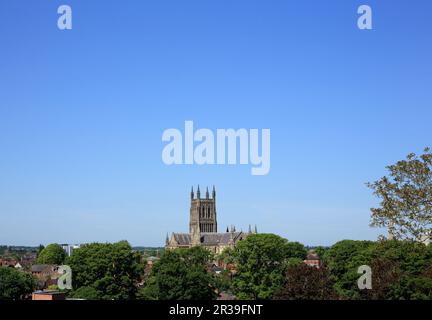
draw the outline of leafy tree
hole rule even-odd
[[[232,276],[230,271],[228,270],[223,270],[220,274],[215,276],[215,287],[217,288],[218,292],[222,292],[224,291],[228,292],[232,292]]]
[[[35,285],[35,281],[34,277],[29,274],[18,271],[13,268],[0,267],[0,300],[17,300],[24,299],[30,294],[31,294]]]
[[[294,254],[294,259],[298,254],[299,250],[292,250],[294,246],[296,249],[298,245],[290,246],[287,240],[273,234],[252,234],[242,241],[238,243],[233,252],[233,254],[237,267],[237,273],[233,281],[233,287],[238,298],[243,299],[270,299],[273,295],[282,285],[284,277],[284,273],[290,254]]]
[[[234,253],[234,249],[230,247],[226,247],[216,258],[217,260],[226,264],[226,265],[231,264],[232,264],[235,262]]]
[[[275,299],[288,300],[329,300],[338,298],[333,288],[334,282],[329,271],[326,267],[319,268],[307,266],[308,265],[302,263],[297,265],[292,265],[287,268],[286,274],[283,287],[275,294]]]
[[[140,263],[140,257],[139,253],[133,252],[131,247],[127,241],[122,241],[115,243],[94,243],[83,246],[73,251],[72,255],[67,260],[67,264],[72,268],[72,284],[75,290],[72,294],[73,296],[84,293],[88,295],[91,291],[91,298],[108,299],[134,299],[137,290],[136,285],[140,279],[144,268]],[[89,287],[95,289],[84,289],[78,290],[82,287]]]
[[[432,264],[432,247],[417,242],[409,241],[386,240],[377,242],[345,240],[337,243],[330,248],[324,256],[324,261],[328,266],[335,281],[335,288],[340,296],[346,299],[413,299],[430,297],[430,280],[427,271]],[[372,290],[359,290],[357,283],[359,276],[357,270],[360,265],[367,265],[371,267],[372,273]]]
[[[39,254],[37,259],[37,263],[42,264],[50,264],[59,265],[63,264],[66,257],[66,254],[62,247],[58,244],[49,244],[49,245],[41,250]]]
[[[207,266],[213,257],[209,251],[201,247],[193,247],[189,249],[178,249],[165,251],[160,260],[156,262],[152,269],[149,277],[144,288],[139,292],[139,298],[144,299],[173,300],[207,300],[216,298],[216,279],[207,270]]]
[[[45,247],[41,244],[38,246],[37,252],[37,256],[38,258],[40,254]]]
[[[432,298],[432,288],[431,284],[432,276],[430,269],[432,265],[432,247],[413,241],[382,241],[377,243],[372,253],[374,259],[385,259],[392,262],[393,267],[385,266],[385,272],[394,269],[392,276],[393,280],[386,291],[385,295],[378,298],[403,300],[418,299],[428,299]],[[380,273],[379,268],[373,266],[374,262],[371,263],[372,270],[375,278],[379,278]],[[374,276],[373,279],[373,292],[376,288],[380,288],[384,285],[374,285]]]
[[[288,242],[286,245],[286,253],[287,257],[292,258],[297,258],[301,260],[303,260],[306,258],[307,254],[307,250],[304,246],[304,245],[298,242]]]
[[[429,148],[426,148],[423,155],[418,156],[413,153],[409,154],[406,160],[402,160],[393,165],[387,166],[390,174],[374,182],[366,184],[373,190],[375,196],[381,199],[380,207],[371,209],[371,226],[382,227],[388,227],[391,235],[398,239],[405,239],[420,240],[422,237],[431,235],[432,225],[432,154]]]
[[[329,249],[326,249],[326,248],[322,246],[319,246],[314,249],[314,250],[316,254],[321,258],[319,259],[323,259],[323,256],[324,258],[326,251]]]
[[[103,295],[102,293],[97,290],[93,287],[89,286],[82,286],[72,292],[70,296],[73,298],[79,299],[94,300],[100,300]]]
[[[382,300],[391,298],[391,290],[393,286],[399,282],[401,275],[400,266],[397,261],[384,258],[375,258],[371,261],[370,265],[372,272],[372,288],[367,290],[361,290],[361,298],[371,300]]]
[[[359,266],[364,265],[369,265],[371,259],[371,248],[376,244],[371,241],[342,240],[333,245],[330,249],[326,251],[323,257],[323,262],[329,269],[335,281],[335,289],[338,295],[345,298],[356,299],[360,299],[361,295],[357,285],[357,281],[360,276],[357,272]]]

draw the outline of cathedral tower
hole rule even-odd
[[[217,233],[217,225],[216,202],[216,194],[215,189],[213,186],[212,197],[210,199],[208,187],[206,191],[205,198],[201,198],[200,190],[198,185],[197,194],[197,198],[194,197],[194,193],[192,188],[191,195],[190,220],[190,226],[189,231],[191,235],[192,241],[195,245],[199,244],[199,238],[198,238],[201,233]]]

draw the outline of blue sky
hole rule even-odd
[[[167,232],[184,232],[188,230],[190,185],[216,185],[218,220],[221,231],[232,224],[246,231],[249,224],[257,225],[259,232],[270,232],[310,245],[329,245],[341,239],[374,239],[383,231],[369,228],[369,208],[378,203],[364,184],[385,175],[385,166],[431,145],[432,87],[431,1],[396,2],[390,0],[338,1],[189,0],[179,1],[2,1],[0,9],[0,244],[32,245],[55,242],[70,243],[128,240],[135,245],[162,246]],[[168,128],[183,128],[185,120],[192,120],[197,128],[271,128],[271,170],[267,176],[251,176],[249,166],[165,166],[161,159],[163,131]],[[62,4],[71,5],[73,12],[73,30],[61,32],[57,27],[57,7]],[[373,30],[362,31],[357,28],[357,7],[362,4],[371,5],[373,12]]]

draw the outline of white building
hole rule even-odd
[[[67,255],[67,256],[71,256],[74,249],[76,249],[80,248],[81,245],[75,244],[61,244],[61,246],[65,251]]]

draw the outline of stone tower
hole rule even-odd
[[[213,185],[212,197],[210,198],[209,192],[207,187],[205,198],[201,198],[201,193],[198,185],[197,193],[197,197],[195,199],[193,189],[192,187],[191,194],[190,221],[189,231],[191,235],[191,240],[194,246],[200,244],[200,233],[217,233],[217,225],[216,202],[216,193]]]

